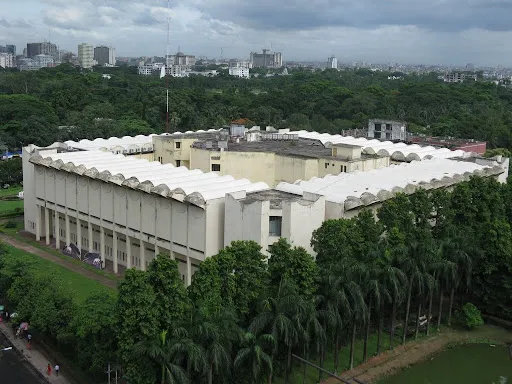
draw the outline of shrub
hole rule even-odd
[[[466,303],[462,308],[460,315],[460,320],[463,325],[469,329],[473,329],[484,324],[480,311],[474,304],[470,303]]]
[[[17,222],[13,220],[8,220],[4,225],[5,228],[16,228],[17,226]]]

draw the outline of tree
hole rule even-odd
[[[155,372],[152,368],[153,364],[150,360],[142,358],[133,353],[133,349],[136,344],[147,339],[155,339],[159,332],[159,327],[160,321],[158,317],[159,311],[156,305],[156,296],[151,285],[149,284],[146,272],[130,269],[125,272],[124,278],[119,285],[116,312],[118,317],[117,328],[117,336],[119,360],[124,369],[125,376],[132,384],[154,384],[155,380]]]
[[[268,334],[262,334],[257,336],[250,332],[245,332],[242,343],[243,347],[238,351],[234,361],[234,365],[235,369],[249,374],[243,376],[250,376],[250,382],[254,384],[260,383],[264,377],[267,378],[272,375],[273,367],[271,355],[276,343],[272,335]],[[266,350],[271,352],[269,354]]]
[[[149,358],[161,367],[160,380],[161,384],[181,384],[188,383],[187,377],[182,367],[175,363],[176,353],[173,343],[168,337],[168,331],[164,330],[158,336],[141,341],[134,346],[135,354],[140,356]],[[179,329],[175,332],[178,337],[179,335]]]
[[[305,299],[311,298],[315,291],[316,287],[316,280],[318,277],[318,268],[313,258],[307,252],[303,247],[292,247],[285,238],[281,238],[279,241],[269,246],[270,257],[268,264],[268,269],[270,276],[270,285],[277,292],[282,279],[290,280],[297,286],[298,292]]]
[[[261,310],[253,320],[249,327],[249,331],[255,334],[266,333],[270,334],[278,343],[282,343],[287,349],[287,358],[285,376],[285,382],[288,382],[288,375],[291,368],[291,353],[292,349],[299,341],[299,334],[300,320],[304,315],[306,309],[306,305],[304,301],[297,292],[297,288],[289,281],[283,280],[277,293],[276,297],[268,297],[260,304]],[[272,373],[270,373],[268,382],[271,383],[272,379]]]
[[[155,294],[155,305],[158,312],[158,318],[160,322],[160,329],[174,329],[182,321],[187,309],[188,301],[187,293],[178,270],[178,264],[175,260],[171,260],[168,254],[160,254],[149,264],[148,273],[148,280]]]

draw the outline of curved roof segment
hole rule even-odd
[[[504,169],[498,166],[492,167],[485,167],[472,162],[451,160],[442,158],[435,158],[422,161],[414,161],[372,170],[364,172],[342,173],[338,175],[328,175],[322,178],[314,177],[308,181],[299,180],[294,183],[280,183],[275,189],[291,193],[299,194],[310,192],[326,196],[326,200],[337,203],[344,203],[345,211],[365,205],[369,205],[389,199],[398,192],[413,193],[417,188],[432,189],[451,185],[466,179],[473,175],[489,176],[503,173]]]
[[[430,146],[422,147],[416,144],[409,145],[404,143],[394,143],[390,141],[382,141],[374,139],[360,138],[355,138],[351,136],[332,135],[327,133],[311,132],[302,130],[292,132],[297,134],[302,138],[320,140],[324,145],[333,144],[344,144],[357,145],[362,147],[362,152],[370,155],[374,154],[391,157],[392,160],[398,161],[409,162],[417,159],[417,161],[434,158],[441,158],[470,157],[474,155],[473,153],[457,150],[453,151],[446,148],[437,148]]]
[[[138,135],[133,137],[129,136],[125,136],[121,138],[115,137],[111,137],[107,139],[99,138],[92,140],[85,139],[78,141],[79,142],[70,140],[63,142],[70,148],[72,148],[90,151],[97,150],[116,153],[117,154],[121,153],[126,154],[144,152],[152,152],[153,148],[152,137],[158,135],[154,134],[148,135]]]
[[[163,197],[172,198],[179,201],[187,201],[200,207],[205,208],[207,201],[224,197],[226,193],[241,191],[252,192],[269,189],[268,185],[262,182],[253,183],[247,179],[235,179],[231,176],[220,176],[215,172],[204,173],[200,170],[189,170],[185,167],[175,167],[171,164],[162,164],[143,159],[139,159],[97,150],[95,151],[67,152],[54,154],[50,157],[44,158],[36,154],[29,159],[32,163],[96,179],[148,193],[157,194]]]

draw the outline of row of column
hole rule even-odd
[[[117,253],[118,249],[118,237],[117,232],[113,229],[113,240],[112,255],[113,269],[114,273],[118,273],[118,257]],[[43,207],[44,211],[44,217],[45,239],[46,245],[50,245],[50,211],[47,207]],[[54,216],[55,231],[54,236],[56,249],[60,251],[60,227],[59,212],[55,210],[53,214]],[[100,225],[100,246],[99,252],[101,260],[104,266],[106,261],[105,252],[105,233],[104,228]],[[126,234],[126,250],[127,260],[126,269],[132,268],[132,238]],[[41,241],[41,206],[37,205],[36,226],[36,240]],[[81,221],[76,215],[77,239],[77,248],[82,252],[82,232]],[[70,219],[69,215],[64,213],[65,223],[65,231],[66,245],[71,244],[70,227]],[[191,284],[192,268],[190,256],[186,255],[186,282],[187,286]],[[88,239],[88,248],[89,252],[93,251],[93,245],[94,241],[92,224],[87,221]],[[140,252],[141,270],[146,270],[146,262],[144,241],[140,238]],[[155,241],[155,257],[161,252]],[[175,259],[174,252],[170,252],[171,259]]]

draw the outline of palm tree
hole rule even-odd
[[[161,367],[161,384],[183,384],[188,383],[187,377],[182,367],[176,363],[176,355],[173,350],[176,339],[170,341],[167,337],[168,331],[163,329],[158,336],[138,343],[134,348],[135,353],[140,356],[146,356],[148,357]],[[178,329],[173,332],[173,335],[179,339],[182,331],[182,329]]]
[[[421,294],[421,291],[424,285],[424,281],[429,264],[429,256],[430,250],[428,242],[417,243],[419,242],[414,242],[409,245],[409,251],[406,257],[402,261],[402,270],[408,277],[407,295],[406,304],[405,320],[403,326],[402,343],[405,343],[407,334],[408,325],[412,292],[414,287],[418,290],[418,294]]]
[[[203,348],[206,365],[207,380],[208,384],[213,384],[213,375],[222,373],[227,376],[231,365],[231,352],[233,343],[239,339],[240,331],[237,322],[236,316],[232,310],[227,308],[223,308],[212,314],[202,308],[194,310],[191,335],[194,341]]]
[[[299,330],[300,333],[299,338],[303,348],[304,354],[304,358],[308,360],[310,347],[313,346],[316,352],[321,354],[322,363],[323,365],[324,347],[326,343],[326,328],[322,320],[325,320],[324,314],[321,310],[317,310],[317,305],[320,304],[320,297],[316,297],[315,302],[306,304],[306,309],[303,317],[303,321]],[[305,380],[306,364],[304,364],[304,372],[303,381]]]
[[[278,343],[281,342],[288,348],[285,378],[285,383],[288,383],[288,376],[291,365],[291,356],[292,348],[299,342],[299,328],[306,309],[306,305],[304,301],[298,293],[294,284],[286,280],[282,280],[278,292],[277,297],[269,297],[262,302],[262,310],[253,320],[249,327],[249,331],[255,334],[259,334],[265,332],[271,334]],[[272,372],[268,379],[269,384],[272,382]]]
[[[234,367],[237,369],[245,368],[245,370],[249,369],[251,373],[251,382],[254,384],[260,383],[263,376],[268,378],[272,374],[273,368],[271,355],[275,347],[275,340],[271,334],[263,334],[258,337],[251,332],[247,332],[243,337],[243,343],[244,347],[239,350],[234,361]],[[270,356],[264,349],[270,350]]]

